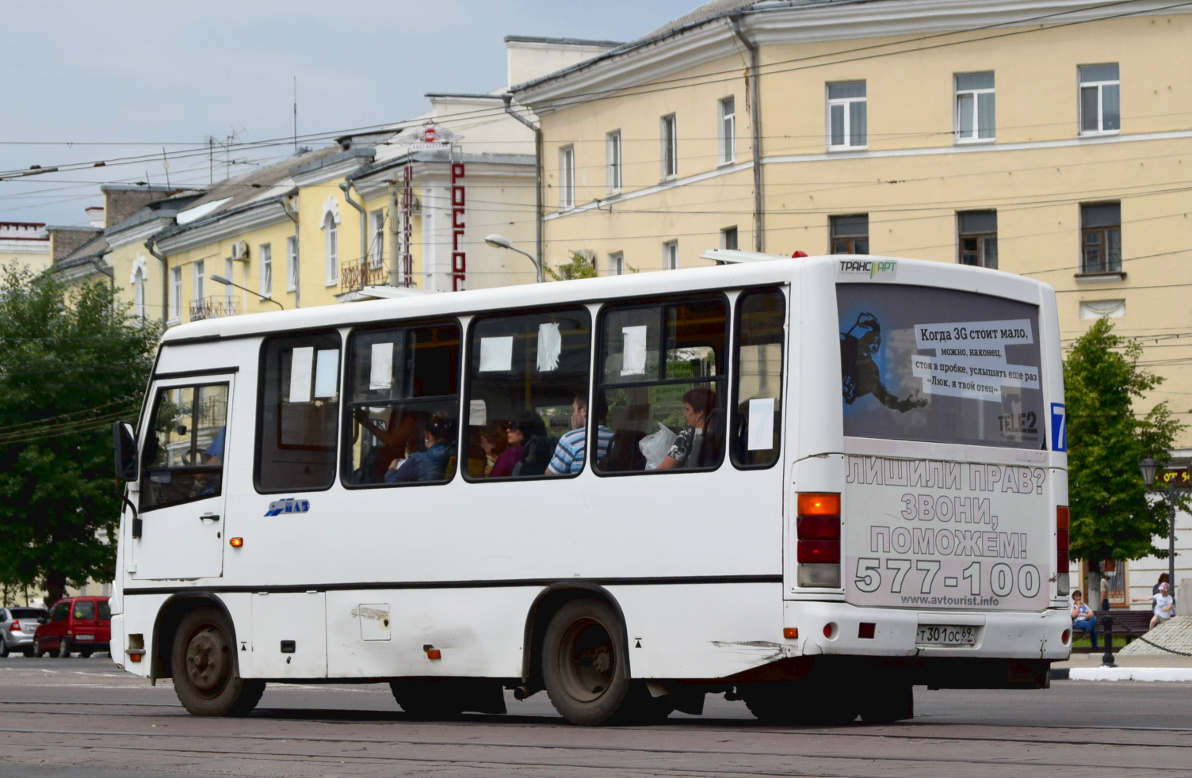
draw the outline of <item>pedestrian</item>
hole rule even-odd
[[[1070,614],[1073,620],[1073,628],[1086,631],[1090,637],[1092,650],[1098,650],[1098,639],[1096,627],[1098,620],[1092,610],[1083,600],[1083,593],[1079,590],[1073,590],[1072,595],[1073,604]]]
[[[1158,591],[1154,596],[1154,615],[1148,628],[1153,630],[1159,623],[1164,622],[1171,618],[1174,613],[1174,601],[1169,592],[1170,587],[1167,582],[1162,582],[1157,585]]]
[[[1169,574],[1165,572],[1160,575],[1157,581],[1152,588],[1152,596],[1157,595],[1161,585],[1166,583],[1170,586]]]
[[[1110,609],[1109,596],[1109,580],[1108,576],[1102,573],[1100,581],[1100,592],[1101,598],[1100,609],[1103,613]]]

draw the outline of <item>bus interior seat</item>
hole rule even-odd
[[[724,422],[723,413],[718,409],[713,409],[709,417],[705,428],[704,439],[696,458],[695,467],[715,467],[720,461],[724,445]]]
[[[552,436],[536,436],[530,438],[526,445],[521,461],[515,465],[513,475],[520,476],[543,475],[553,456],[558,439]]]
[[[640,449],[640,442],[644,436],[642,432],[630,429],[620,429],[613,434],[607,453],[597,461],[598,467],[605,472],[644,471],[646,466],[646,460]]]

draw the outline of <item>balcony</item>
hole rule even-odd
[[[190,301],[189,321],[198,321],[206,319],[230,316],[244,313],[237,309],[236,300],[230,301],[225,297],[208,297]]]
[[[371,263],[341,267],[340,287],[342,291],[348,292],[361,290],[367,286],[389,285],[389,268],[384,264],[375,265]]]

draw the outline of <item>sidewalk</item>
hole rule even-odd
[[[1052,668],[1052,680],[1107,681],[1192,681],[1192,657],[1170,652],[1136,639],[1113,655],[1114,667],[1103,667],[1104,650],[1091,653],[1073,653],[1068,661],[1053,663]],[[1145,638],[1152,643],[1187,654],[1192,654],[1192,617],[1177,616],[1147,633]]]

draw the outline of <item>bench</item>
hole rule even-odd
[[[1118,635],[1124,635],[1128,644],[1136,637],[1144,634],[1148,631],[1153,612],[1137,610],[1112,610],[1108,611],[1094,611],[1098,619],[1097,629],[1099,638],[1103,637],[1107,632],[1105,625],[1105,618],[1111,618],[1113,622],[1113,634]],[[1086,631],[1082,629],[1077,629],[1074,625],[1072,633],[1073,640],[1086,635]]]

